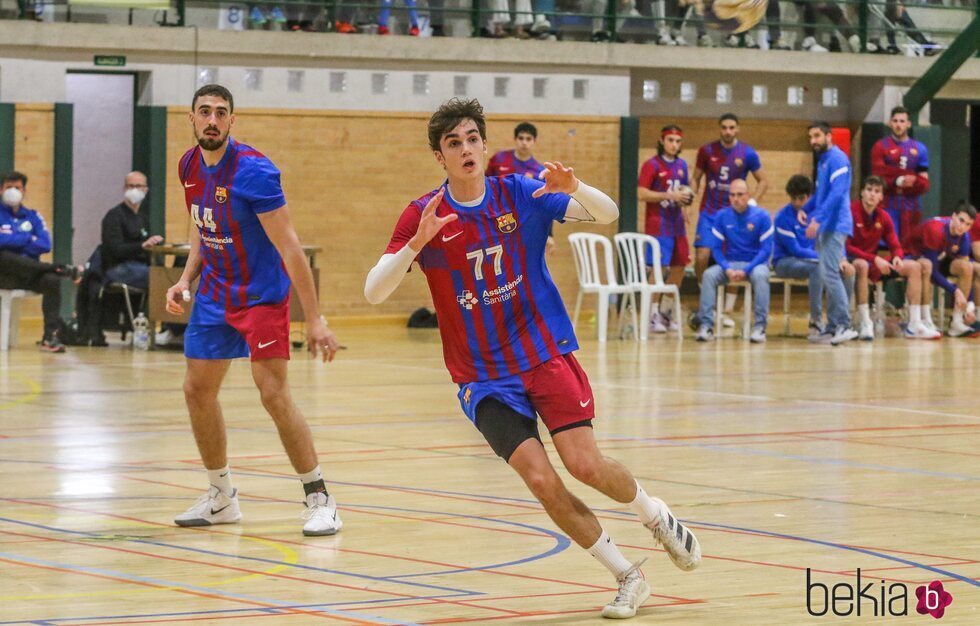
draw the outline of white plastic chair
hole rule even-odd
[[[663,277],[661,252],[658,240],[650,235],[638,233],[619,233],[613,236],[618,252],[621,270],[624,284],[633,291],[639,293],[640,301],[640,320],[638,336],[640,340],[647,340],[649,332],[650,314],[652,299],[655,294],[673,295],[674,301],[674,319],[678,325],[683,323],[679,290],[677,286],[666,284]],[[646,269],[646,250],[648,246],[652,249],[653,273],[653,283],[649,281]],[[680,340],[683,334],[679,329],[677,335]]]
[[[19,313],[18,300],[26,296],[28,292],[18,289],[14,290],[0,289],[0,351],[8,351],[11,343],[16,343]]]
[[[611,295],[618,294],[625,295],[620,304],[619,317],[619,328],[621,329],[625,304],[629,301],[634,319],[634,328],[636,324],[635,301],[630,287],[618,283],[615,277],[611,242],[604,236],[591,233],[574,233],[568,236],[572,247],[580,289],[578,293],[573,319],[573,326],[577,324],[584,294],[597,294],[597,329],[599,341],[607,341],[608,313]],[[604,271],[600,271],[600,254],[601,262],[605,265]]]

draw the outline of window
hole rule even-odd
[[[660,83],[656,80],[643,80],[643,90],[642,97],[644,101],[650,102],[657,101],[660,96]]]
[[[454,76],[454,96],[467,96],[468,91],[469,76],[462,75]]]
[[[389,75],[386,73],[372,73],[372,93],[376,95],[382,95],[388,93],[389,79]]]
[[[587,98],[588,83],[588,79],[573,79],[573,98],[581,100]]]
[[[683,81],[680,86],[680,98],[681,102],[688,103],[695,102],[697,90],[695,82]]]
[[[343,93],[347,91],[347,76],[346,72],[341,72],[330,72],[329,79],[329,89],[331,93]]]
[[[287,91],[297,93],[303,92],[305,80],[305,72],[301,70],[289,70],[287,73]]]
[[[804,87],[798,86],[790,86],[787,91],[787,103],[791,106],[802,106],[804,103]]]
[[[725,83],[719,83],[716,87],[716,102],[720,104],[732,103],[732,96],[733,92],[731,84]]]
[[[763,106],[768,104],[768,88],[764,85],[753,85],[752,92],[752,104]]]
[[[547,78],[541,77],[537,77],[533,79],[533,87],[532,92],[534,98],[546,98]]]
[[[507,77],[494,77],[494,96],[503,98],[507,97],[510,79]]]

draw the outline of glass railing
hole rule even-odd
[[[931,0],[905,3],[883,0],[793,1],[770,3],[765,19],[744,34],[733,35],[709,28],[694,6],[681,6],[682,0],[486,0],[426,0],[412,7],[399,3],[329,0],[293,0],[253,2],[230,2],[226,0],[17,0],[20,18],[53,21],[95,21],[126,24],[153,24],[241,30],[272,30],[444,36],[646,43],[673,46],[731,47],[927,55],[940,53],[978,13],[977,0]]]

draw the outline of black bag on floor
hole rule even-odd
[[[438,324],[437,315],[426,308],[423,307],[416,310],[410,315],[407,326],[410,328],[438,328]]]

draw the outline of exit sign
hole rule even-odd
[[[94,55],[94,66],[117,67],[124,67],[126,64],[126,57],[122,55]]]

